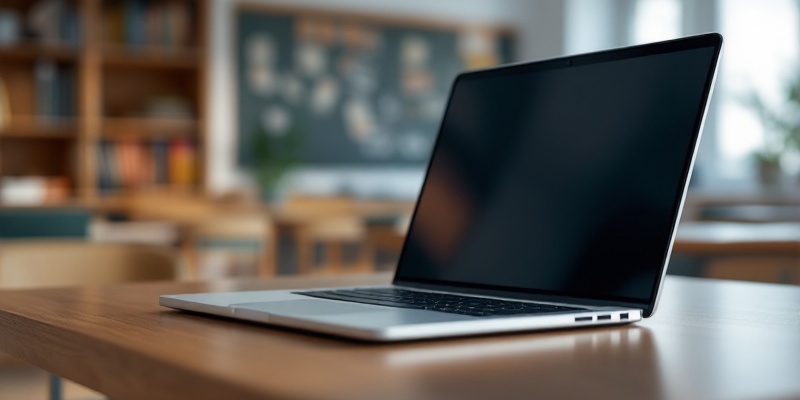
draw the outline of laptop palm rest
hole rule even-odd
[[[233,304],[229,307],[236,309],[244,309],[263,312],[268,314],[298,316],[329,315],[380,311],[373,307],[357,304],[342,303],[312,299],[273,301],[262,302]]]
[[[404,325],[472,320],[477,318],[463,315],[441,313],[432,311],[416,310],[334,302],[325,300],[308,299],[234,304],[230,306],[239,317],[260,321],[269,321],[269,316],[297,318],[331,324],[336,324],[364,328],[377,328]],[[258,314],[254,316],[253,311]]]

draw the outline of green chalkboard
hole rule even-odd
[[[237,14],[236,68],[238,97],[238,160],[242,166],[253,166],[256,153],[255,146],[264,146],[265,140],[276,157],[291,158],[306,165],[327,166],[424,165],[429,157],[447,100],[452,81],[458,73],[477,64],[493,64],[511,61],[514,44],[512,35],[506,31],[489,35],[445,25],[441,27],[414,24],[406,26],[395,21],[340,15],[305,14],[301,11],[240,9]]]

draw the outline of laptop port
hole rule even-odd
[[[629,314],[627,313],[621,313],[620,316],[620,320],[628,320],[629,318]]]
[[[575,317],[575,322],[588,322],[593,320],[593,318],[592,316],[588,316],[586,317]]]
[[[601,315],[597,317],[598,321],[609,320],[611,319],[611,315]]]

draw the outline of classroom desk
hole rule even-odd
[[[314,241],[310,234],[309,230],[314,224],[329,218],[347,217],[356,219],[362,222],[368,219],[378,217],[393,217],[410,214],[414,207],[415,203],[410,201],[390,200],[354,200],[350,198],[333,197],[329,199],[321,198],[310,205],[296,206],[289,204],[264,206],[275,234],[269,236],[265,245],[265,256],[266,260],[263,277],[275,276],[278,271],[278,265],[280,261],[281,237],[292,237],[298,271],[307,271],[312,270]],[[369,238],[365,237],[361,239],[365,241]]]
[[[678,228],[673,250],[673,253],[700,254],[777,254],[800,257],[800,222],[764,223],[757,224],[749,223],[719,222],[681,222]]]
[[[334,278],[285,278],[266,281],[142,284],[96,288],[7,291],[0,293],[0,350],[120,400],[236,399],[240,400],[278,398],[309,399],[499,399],[503,398],[660,399],[789,399],[800,398],[800,287],[671,277],[667,280],[658,313],[652,319],[628,326],[518,334],[394,344],[369,344],[162,309],[157,304],[157,295],[165,293],[386,283],[389,275],[365,275]]]
[[[682,222],[678,229],[673,249],[673,266],[678,266],[673,272],[680,271],[681,262],[692,260],[695,270],[689,273],[717,278],[782,283],[800,284],[800,222],[762,223],[704,222]]]

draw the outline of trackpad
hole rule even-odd
[[[294,300],[233,304],[229,306],[235,309],[245,309],[259,311],[270,314],[299,316],[302,315],[308,316],[315,315],[333,315],[376,311],[376,307],[365,305],[334,302],[322,300],[308,299]]]

